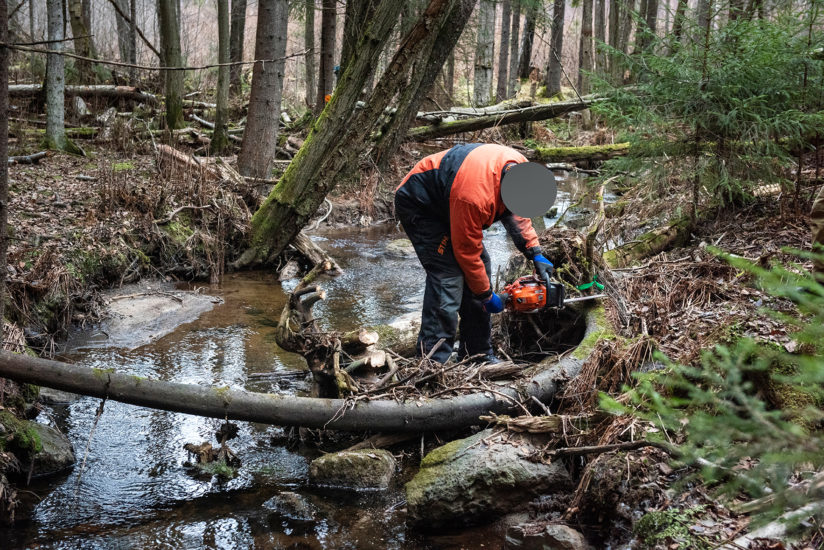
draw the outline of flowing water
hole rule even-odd
[[[68,403],[47,408],[37,420],[59,426],[73,443],[79,462],[70,473],[60,479],[32,484],[33,491],[42,497],[29,522],[13,529],[0,529],[0,548],[461,548],[499,547],[503,535],[493,527],[476,529],[453,536],[426,537],[406,529],[401,484],[386,492],[349,493],[312,488],[307,483],[308,464],[317,451],[286,448],[282,428],[239,422],[240,435],[228,443],[243,461],[237,478],[224,482],[197,474],[184,464],[188,458],[184,443],[214,442],[214,433],[221,421],[176,413],[147,409],[109,401],[97,417],[100,400],[82,397]],[[224,303],[164,337],[134,350],[111,348],[75,349],[62,358],[86,367],[105,368],[161,380],[279,393],[299,393],[308,390],[307,381],[293,377],[273,381],[250,376],[255,373],[304,369],[304,359],[277,348],[273,332],[291,285],[266,272],[229,275],[220,288],[206,291],[221,297]],[[363,229],[330,230],[314,238],[339,261],[345,274],[321,283],[329,298],[314,308],[324,327],[340,330],[384,323],[418,311],[422,301],[424,272],[415,258],[390,258],[383,252],[386,242],[404,236],[395,225]],[[484,239],[493,261],[493,272],[508,259],[514,248],[496,223]],[[579,181],[560,182],[559,212],[564,212]],[[536,220],[537,229],[552,219]],[[300,502],[298,513],[289,503]]]

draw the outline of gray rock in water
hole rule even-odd
[[[29,422],[30,426],[37,434],[42,445],[42,450],[34,455],[34,464],[31,477],[43,477],[59,473],[66,470],[75,464],[76,460],[72,445],[66,436],[56,429],[46,425],[34,422]]]
[[[396,463],[392,454],[385,450],[375,449],[362,449],[328,454],[313,461],[309,468],[309,479],[311,483],[318,485],[352,489],[387,489],[395,473]]]
[[[415,250],[410,240],[402,238],[390,241],[386,246],[385,249],[386,254],[391,257],[396,257],[400,258],[413,257],[415,256]]]
[[[492,435],[492,430],[485,430],[469,438],[455,441],[434,450],[423,459],[420,470],[406,486],[409,519],[414,523],[436,528],[457,522],[464,523],[478,522],[490,516],[508,513],[526,505],[530,498],[546,492],[570,489],[571,483],[570,476],[561,462],[546,464],[526,460],[523,451],[531,446],[527,438],[512,436],[519,446],[512,445],[504,441],[490,442],[484,441]]]
[[[576,530],[565,525],[553,524],[544,526],[525,524],[511,527],[507,530],[504,549],[508,550],[512,549],[527,550],[587,550],[591,548],[582,534]]]
[[[264,507],[275,512],[284,518],[295,521],[313,521],[317,515],[317,511],[314,506],[298,493],[288,491],[284,491],[270,499],[263,504]]]
[[[51,388],[41,387],[39,394],[39,401],[44,404],[49,405],[66,405],[80,398],[80,395]]]

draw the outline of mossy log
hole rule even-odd
[[[413,128],[407,133],[407,139],[415,141],[423,141],[447,136],[465,132],[470,132],[507,124],[544,120],[557,117],[570,112],[589,108],[595,102],[600,100],[598,96],[590,95],[578,99],[528,107],[468,118],[449,122],[445,122]]]
[[[69,85],[65,87],[65,96],[97,97],[144,102],[154,104],[158,102],[157,97],[153,94],[145,92],[136,87],[130,86],[100,85]],[[14,84],[9,86],[9,97],[14,98],[18,98],[33,97],[41,93],[43,87],[39,84]]]
[[[110,370],[93,369],[56,361],[41,359],[0,351],[0,377],[94,397],[103,398],[145,407],[215,418],[248,421],[285,426],[299,426],[353,431],[416,432],[464,428],[478,423],[481,415],[511,413],[521,409],[520,403],[529,403],[534,398],[546,403],[555,397],[561,385],[578,374],[585,359],[594,348],[588,344],[590,338],[584,336],[588,351],[582,350],[583,359],[570,355],[544,369],[518,389],[505,385],[494,386],[496,393],[483,392],[442,399],[422,399],[400,403],[394,400],[358,401],[264,394],[225,387],[213,387],[147,379]],[[603,332],[596,309],[588,316],[594,320],[587,326],[587,334]]]
[[[690,216],[683,216],[666,225],[643,234],[631,241],[603,253],[604,259],[608,266],[614,269],[624,267],[634,262],[661,252],[668,248],[685,244],[690,235],[691,221]]]
[[[630,150],[630,143],[613,144],[573,147],[538,147],[532,150],[527,151],[525,155],[530,160],[547,163],[575,163],[585,161],[602,161],[629,154]]]

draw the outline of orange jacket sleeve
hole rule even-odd
[[[481,257],[483,249],[483,232],[484,220],[488,219],[489,214],[476,204],[460,199],[452,199],[450,203],[450,230],[454,255],[464,275],[466,282],[473,294],[480,295],[491,289],[491,285]]]

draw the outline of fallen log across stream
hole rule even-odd
[[[30,383],[88,396],[108,399],[139,406],[214,418],[248,421],[275,425],[333,429],[348,431],[417,432],[460,428],[478,424],[482,415],[513,413],[536,399],[546,404],[555,397],[561,385],[578,374],[585,359],[579,354],[569,354],[556,363],[548,366],[517,389],[504,385],[493,385],[496,393],[482,392],[441,399],[419,399],[402,402],[387,400],[328,399],[259,393],[225,387],[210,387],[149,379],[108,370],[94,369],[71,364],[0,351],[0,376],[22,383]],[[588,326],[584,341],[591,342],[603,328],[599,324],[599,316],[593,311],[588,316]]]

